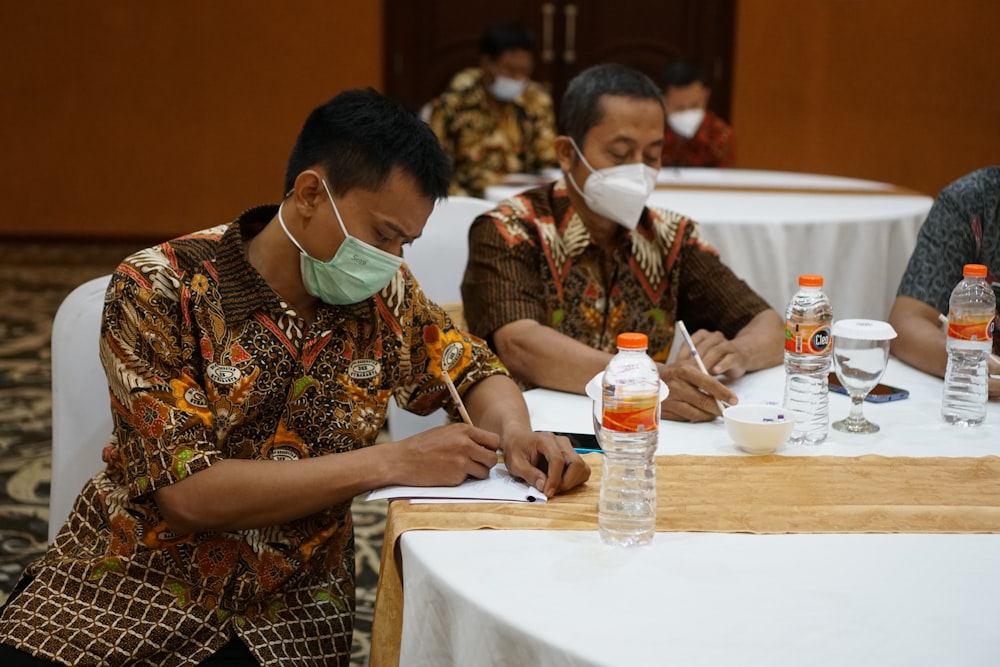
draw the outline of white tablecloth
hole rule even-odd
[[[567,666],[672,665],[985,665],[1000,665],[1000,576],[1000,535],[760,535],[697,533],[658,533],[649,547],[622,550],[604,546],[595,531],[410,531],[401,536],[405,598],[401,665],[563,665]],[[992,403],[985,427],[957,430],[939,421],[941,382],[892,360],[884,381],[911,389],[911,398],[881,405],[865,404],[865,412],[883,427],[874,437],[835,433],[824,446],[786,448],[783,455],[858,455],[864,453],[911,456],[1000,454],[1000,405]],[[664,424],[659,452],[739,455],[720,424]],[[591,408],[587,399],[538,390],[526,394],[536,428],[589,428]],[[754,374],[733,385],[743,401],[780,397],[782,376],[779,368]],[[835,420],[847,413],[847,397],[831,395],[831,415]]]
[[[719,250],[721,259],[781,313],[797,287],[797,276],[806,272],[822,274],[837,318],[861,317],[886,319],[920,227],[934,200],[918,194],[901,194],[888,184],[858,179],[819,175],[754,170],[662,169],[657,180],[663,188],[655,190],[648,205],[681,212],[699,223],[706,240]],[[497,202],[524,190],[525,186],[495,186],[486,190],[486,197]]]

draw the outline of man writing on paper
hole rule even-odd
[[[782,362],[783,319],[719,260],[717,253],[700,238],[697,224],[677,213],[644,207],[660,165],[665,119],[663,103],[656,85],[645,75],[614,64],[586,69],[571,82],[562,101],[556,151],[565,178],[514,197],[475,221],[470,231],[470,256],[462,287],[465,311],[470,330],[487,339],[514,376],[524,384],[582,393],[586,382],[604,367],[615,351],[616,334],[630,330],[648,334],[650,351],[671,391],[661,413],[667,419],[701,421],[720,415],[715,399],[735,403],[737,397],[716,378],[702,373],[693,362],[666,363],[675,335],[675,321],[683,318],[710,374],[734,377]]]
[[[455,329],[442,309],[428,301],[401,260],[403,245],[417,241],[434,205],[449,185],[447,159],[429,128],[403,108],[370,90],[345,92],[316,109],[305,122],[289,159],[281,204],[250,208],[232,223],[184,236],[130,256],[116,270],[107,292],[100,351],[108,379],[115,431],[103,455],[108,467],[86,484],[69,518],[47,553],[28,568],[0,619],[0,664],[349,665],[354,608],[352,498],[385,485],[453,485],[487,475],[502,449],[509,471],[553,494],[586,481],[589,471],[564,438],[532,432],[521,394],[482,341]],[[475,425],[451,424],[399,442],[375,444],[391,395],[418,412],[452,404],[440,372],[453,376]]]

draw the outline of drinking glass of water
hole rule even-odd
[[[874,433],[879,431],[879,426],[865,418],[863,411],[863,399],[879,382],[887,366],[890,340],[896,337],[896,333],[890,324],[882,321],[862,319],[847,319],[835,322],[832,328],[834,367],[837,376],[851,398],[851,409],[847,417],[832,424],[833,428],[839,431],[854,433]]]

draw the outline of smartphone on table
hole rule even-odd
[[[865,398],[866,402],[881,403],[904,399],[909,396],[909,391],[905,389],[885,384],[879,383],[869,392]],[[843,387],[835,372],[830,372],[828,382],[829,390],[832,392],[848,395],[848,391]]]
[[[554,435],[567,437],[576,451],[580,453],[601,452],[602,450],[595,434],[558,432],[554,432]]]

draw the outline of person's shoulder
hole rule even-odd
[[[471,67],[461,70],[453,75],[447,86],[445,93],[463,93],[480,86],[483,78],[483,71],[477,67]]]
[[[205,261],[215,257],[218,248],[227,231],[234,227],[233,222],[189,233],[140,250],[124,258],[116,270],[117,273],[149,286],[157,285],[162,288],[172,285],[179,288],[179,277],[193,267],[200,265]]]
[[[984,192],[992,190],[1000,189],[1000,166],[988,166],[969,173],[952,182],[942,190],[942,195],[948,195],[960,199],[972,193]]]
[[[662,228],[669,228],[673,230],[677,230],[684,229],[687,234],[687,230],[696,230],[698,226],[696,222],[687,216],[678,212],[668,209],[660,207],[646,207],[647,214],[646,218],[650,226],[655,229]]]
[[[532,80],[528,80],[520,97],[526,104],[529,103],[541,107],[547,107],[551,108],[553,104],[552,98],[546,88],[539,83]]]
[[[717,134],[729,134],[732,132],[732,128],[727,122],[714,112],[710,110],[706,110],[703,124]]]

